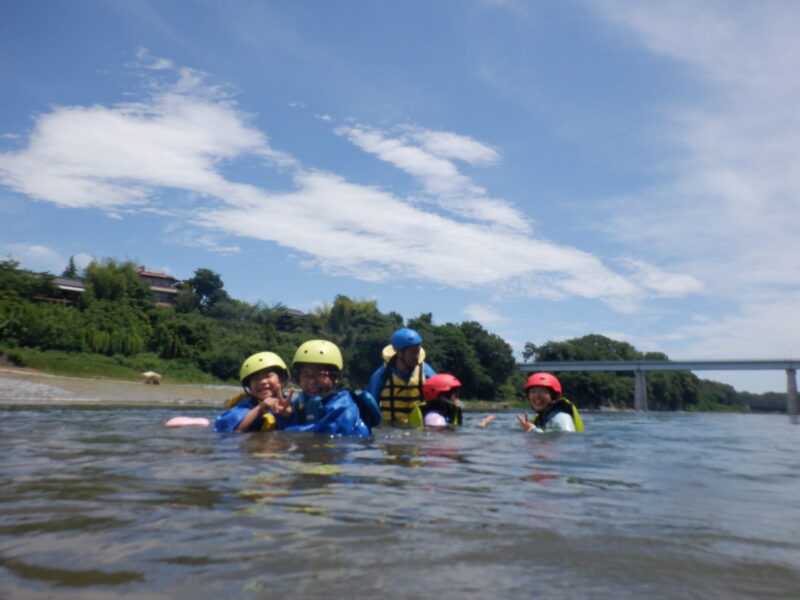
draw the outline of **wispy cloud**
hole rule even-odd
[[[466,306],[462,312],[471,320],[476,321],[487,327],[496,327],[504,325],[508,323],[509,319],[492,307],[478,303],[473,303]]]
[[[607,231],[628,244],[644,246],[701,282],[708,297],[728,300],[736,306],[732,315],[709,315],[709,323],[683,328],[684,346],[691,339],[698,352],[706,349],[700,339],[714,340],[716,355],[734,348],[742,356],[748,356],[761,341],[769,340],[774,352],[792,345],[800,325],[795,305],[785,299],[796,296],[800,279],[800,239],[797,234],[798,198],[800,194],[800,115],[795,108],[800,104],[800,41],[793,27],[800,17],[800,5],[782,2],[745,3],[720,1],[701,3],[682,1],[644,4],[628,0],[605,0],[590,5],[608,20],[632,33],[637,41],[653,53],[672,61],[690,77],[696,89],[692,104],[677,104],[661,130],[662,139],[675,147],[677,158],[667,166],[665,182],[621,201]],[[682,287],[689,282],[682,277],[670,280],[659,277],[658,287]],[[642,285],[653,271],[645,268],[637,280]]]
[[[228,100],[209,93],[209,89],[202,85],[203,74],[183,68],[176,82],[167,89],[160,91],[147,101],[112,106],[62,107],[39,117],[26,150],[0,155],[0,181],[22,194],[72,208],[110,208],[128,205],[143,205],[152,202],[155,188],[172,188],[212,194],[227,183],[217,170],[218,164],[249,152],[280,165],[292,165],[292,159],[269,148],[266,136],[249,126]]]
[[[498,150],[464,135],[407,125],[387,132],[361,124],[338,128],[336,132],[360,148],[402,170],[421,185],[431,204],[420,204],[417,195],[407,198],[378,188],[354,183],[339,174],[316,170],[271,147],[267,136],[254,127],[221,86],[206,85],[206,75],[143,54],[140,58],[156,75],[175,74],[174,81],[151,80],[148,96],[141,101],[111,106],[59,107],[38,118],[26,149],[0,154],[0,181],[23,195],[67,207],[104,209],[129,219],[138,211],[155,211],[186,226],[200,226],[195,242],[217,251],[236,252],[237,246],[215,242],[218,233],[273,242],[305,253],[311,265],[364,280],[409,278],[457,288],[489,288],[517,296],[554,298],[581,297],[603,300],[618,309],[631,311],[642,298],[667,291],[673,294],[694,292],[690,280],[648,267],[647,277],[624,275],[605,266],[599,259],[583,251],[534,237],[528,222],[510,202],[493,198],[459,169],[457,163],[488,167],[501,160]],[[221,169],[253,155],[263,160],[264,167],[291,175],[295,189],[278,193],[253,184],[234,181]],[[170,202],[163,200],[168,189]]]
[[[39,244],[7,244],[2,247],[3,252],[8,256],[21,263],[22,267],[35,271],[48,272],[56,274],[60,274],[67,266],[69,258],[64,256],[59,252],[47,246]],[[95,257],[84,253],[78,253],[72,257],[78,269],[84,269]]]
[[[459,160],[472,165],[494,164],[501,158],[496,150],[469,137],[447,132],[425,130],[421,128],[405,126],[392,133],[361,125],[339,127],[336,132],[345,137],[362,149],[408,173],[420,182],[424,191],[429,198],[453,214],[493,224],[516,231],[530,231],[530,225],[527,219],[508,202],[491,198],[486,191],[460,172],[453,160]]]
[[[619,261],[631,271],[631,279],[637,282],[645,289],[650,290],[652,297],[683,297],[689,294],[702,292],[703,288],[703,283],[694,277],[684,274],[672,274],[641,259],[630,257],[625,257]]]

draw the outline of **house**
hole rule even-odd
[[[285,308],[277,317],[275,323],[276,328],[280,331],[288,331],[295,330],[299,325],[301,320],[306,318],[305,314],[297,309]]]
[[[175,278],[169,275],[145,270],[145,267],[141,266],[138,268],[139,277],[147,283],[154,295],[155,306],[172,307],[179,291],[177,287],[180,282]]]
[[[174,277],[161,273],[146,271],[144,267],[139,267],[138,271],[139,277],[147,283],[154,296],[154,302],[156,306],[165,307],[172,307],[179,292],[178,287],[179,281]],[[77,300],[86,289],[85,282],[78,278],[62,276],[53,277],[53,283],[59,291],[58,296],[54,298],[36,297],[35,299],[52,302],[71,303]]]
[[[60,276],[53,277],[53,283],[59,291],[58,297],[44,299],[49,301],[71,303],[75,301],[85,290],[85,283],[80,279],[72,277]]]

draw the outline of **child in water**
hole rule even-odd
[[[461,425],[463,418],[459,400],[461,383],[455,376],[448,374],[436,374],[425,380],[422,391],[425,402],[416,404],[409,413],[408,422],[410,426],[430,426]]]
[[[293,412],[291,398],[283,398],[283,386],[288,376],[288,370],[284,362],[277,354],[270,352],[259,352],[248,357],[243,363],[240,369],[240,380],[245,392],[229,401],[227,410],[218,416],[215,423],[215,430],[219,432],[239,432],[268,431],[276,428],[280,429],[288,424]]]
[[[241,433],[248,431],[268,431],[279,428],[281,424],[285,424],[292,414],[291,398],[283,398],[283,385],[290,373],[280,356],[272,352],[258,352],[247,357],[239,370],[239,379],[242,383],[243,393],[228,401],[227,410],[217,417],[214,427],[216,431],[236,431]]]
[[[460,402],[461,382],[454,376],[450,374],[437,374],[428,378],[423,385],[423,395],[425,402],[414,406],[409,415],[408,423],[413,426],[442,427],[449,425],[460,425],[464,422]],[[481,420],[478,425],[484,427],[495,418],[493,414]]]
[[[563,431],[570,432],[583,431],[584,427],[577,409],[572,402],[561,396],[562,388],[558,378],[548,373],[533,373],[528,379],[525,385],[525,392],[531,407],[537,414],[532,422],[526,412],[524,417],[516,415],[526,432]]]
[[[338,385],[342,375],[343,363],[341,352],[335,344],[322,340],[311,340],[304,343],[297,349],[292,362],[293,375],[303,391],[294,400],[293,405],[295,412],[292,425],[282,428],[288,431],[303,431],[339,435],[368,437],[371,433],[370,428],[363,420],[356,399],[349,390],[340,389]],[[377,404],[370,396],[365,399],[368,407],[367,413],[377,413],[378,423],[381,415]],[[369,414],[364,416],[369,420]]]

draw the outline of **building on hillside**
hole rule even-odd
[[[275,323],[276,328],[280,331],[294,331],[299,329],[302,324],[302,320],[306,319],[307,315],[297,309],[285,308],[277,317]]]
[[[179,292],[178,287],[180,282],[172,276],[161,273],[147,271],[141,266],[138,270],[139,277],[147,283],[152,292],[155,305],[163,307],[172,307]],[[36,297],[35,299],[49,302],[72,303],[76,301],[86,289],[86,285],[83,280],[75,277],[57,276],[53,278],[53,283],[59,292],[53,297]]]
[[[85,283],[80,279],[73,277],[57,276],[53,278],[53,283],[59,291],[59,296],[56,300],[60,301],[73,302],[85,291]]]
[[[154,295],[154,301],[156,306],[167,307],[172,307],[179,291],[177,286],[180,282],[175,278],[169,275],[145,270],[145,266],[140,266],[138,270],[139,277],[147,283]]]

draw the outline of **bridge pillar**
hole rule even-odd
[[[796,379],[796,373],[795,369],[787,369],[787,411],[790,417],[791,423],[798,424],[798,413],[800,413],[800,405],[798,402],[798,395]]]
[[[633,372],[635,377],[634,384],[634,406],[635,410],[648,411],[647,390],[645,373],[642,369],[638,369]]]

